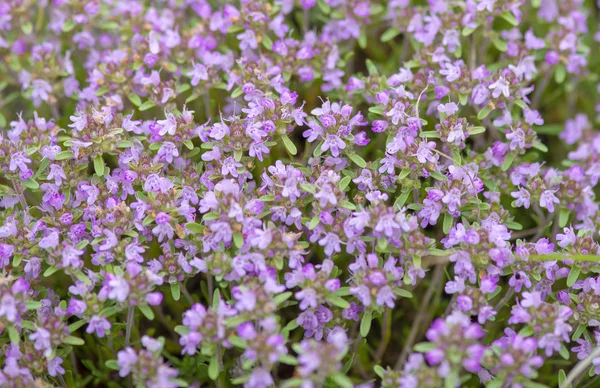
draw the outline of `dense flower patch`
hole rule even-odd
[[[204,0],[4,0],[0,2],[0,384],[4,387],[270,387],[490,387],[597,386],[600,370],[600,246],[597,242],[600,210],[596,194],[600,171],[599,103],[598,6],[589,0],[520,0],[416,1],[402,0],[246,0],[225,2]]]

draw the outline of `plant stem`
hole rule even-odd
[[[565,381],[559,388],[565,388],[569,387],[571,383],[589,367],[592,363],[594,359],[600,356],[600,347],[596,347],[585,359],[576,364],[574,368],[569,372]]]
[[[434,269],[430,284],[421,303],[421,307],[415,318],[405,345],[401,354],[396,363],[395,369],[399,369],[401,365],[405,362],[411,349],[417,338],[419,332],[422,328],[422,323],[426,317],[428,308],[436,287],[441,285],[441,281],[444,273],[444,269],[445,265],[437,265]]]
[[[130,344],[131,332],[132,326],[133,328],[134,309],[132,305],[130,305],[128,309],[127,322],[126,331],[125,344],[126,348]]]

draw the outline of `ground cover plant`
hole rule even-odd
[[[600,247],[598,243],[600,158],[599,5],[584,0],[429,0],[226,0],[5,0],[0,2],[0,381],[1,387],[389,387],[599,387],[600,381]]]

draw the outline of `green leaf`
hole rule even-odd
[[[305,183],[301,183],[303,184],[300,184],[300,188],[301,188],[306,192],[313,194],[317,193],[316,192],[316,190],[314,186],[310,184]]]
[[[548,135],[557,135],[561,133],[564,129],[564,125],[562,124],[546,124],[548,125],[544,125],[537,127],[534,128],[535,132],[539,134]]]
[[[20,340],[20,335],[16,328],[12,325],[7,327],[8,332],[11,343],[15,344],[19,344]]]
[[[287,134],[282,134],[281,136],[285,146],[288,152],[292,155],[296,155],[297,153],[297,149],[295,145],[292,141],[288,136]]]
[[[273,298],[273,303],[278,306],[282,304],[290,298],[293,294],[293,293],[289,291],[277,295],[277,296]]]
[[[59,161],[68,159],[72,159],[74,156],[74,154],[70,151],[62,151],[56,155],[55,159]]]
[[[208,375],[211,380],[215,380],[218,378],[219,372],[219,366],[217,358],[217,355],[213,355],[210,360],[209,366],[208,369]]]
[[[105,170],[104,162],[101,155],[94,157],[93,161],[95,173],[99,176],[103,176],[104,174],[104,168]]]
[[[547,151],[548,153],[548,149],[546,145],[538,141],[534,141],[532,144],[532,147],[538,150],[546,153]]]
[[[503,12],[500,16],[501,17],[508,22],[513,26],[515,26],[515,27],[519,25],[519,23],[518,21],[512,13],[507,12]]]
[[[298,365],[298,363],[297,359],[293,356],[289,354],[284,355],[280,356],[279,362],[287,365],[291,365],[293,366]]]
[[[55,273],[55,272],[59,270],[53,265],[54,266],[50,266],[43,274],[44,277],[48,277]]]
[[[105,362],[105,366],[110,369],[115,370],[120,370],[120,368],[118,364],[117,360],[108,360]]]
[[[149,100],[140,105],[138,109],[141,111],[145,111],[150,109],[157,105],[152,101]]]
[[[360,334],[363,338],[367,337],[370,331],[372,318],[372,313],[370,310],[366,310],[368,311],[365,311],[362,317],[360,325]]]
[[[555,68],[554,76],[555,80],[555,82],[559,84],[563,83],[566,78],[566,69],[564,65],[560,64],[558,64]]]
[[[177,301],[180,299],[181,290],[180,289],[180,284],[178,283],[171,283],[170,286],[171,293],[174,300]]]
[[[476,126],[468,128],[467,133],[468,131],[469,135],[474,135],[484,133],[486,129],[482,126]]]
[[[39,186],[38,182],[31,178],[23,182],[23,184],[26,188],[33,190],[34,190],[40,187]]]
[[[480,110],[477,116],[478,119],[481,120],[485,119],[493,110],[493,108],[488,105],[489,106],[485,106],[482,110]]]
[[[62,29],[63,32],[69,32],[75,27],[75,23],[73,19],[69,19],[63,24]]]
[[[562,368],[558,373],[558,382],[560,387],[563,388],[570,388],[573,386],[569,383],[566,387],[565,382],[567,377],[565,372]]]
[[[454,220],[452,216],[448,213],[445,213],[444,215],[443,226],[443,232],[446,234],[448,234],[453,225]]]
[[[142,305],[138,306],[138,308],[147,319],[151,321],[154,320],[155,316],[154,313],[151,308],[147,305]]]
[[[186,229],[192,233],[193,234],[199,234],[203,233],[204,229],[205,228],[201,225],[197,223],[193,222],[190,222],[185,224]]]
[[[41,302],[37,301],[26,301],[25,304],[26,309],[29,310],[36,310],[41,308],[42,306]]]
[[[178,325],[176,326],[175,326],[174,330],[177,334],[182,335],[188,334],[190,332],[190,328],[188,326]]]
[[[350,308],[350,304],[344,299],[334,294],[329,294],[326,298],[326,300],[335,306],[344,309]]]
[[[75,346],[80,346],[85,344],[85,341],[82,339],[78,337],[70,336],[66,336],[63,340],[62,339],[63,343]]]
[[[575,341],[580,338],[582,334],[586,331],[587,327],[587,325],[585,324],[579,324],[572,336],[572,341]]]
[[[373,368],[374,372],[381,378],[384,378],[385,374],[385,369],[379,365],[375,365]]]
[[[372,75],[378,74],[378,72],[377,68],[373,62],[369,59],[366,59],[365,63],[369,74]]]
[[[349,176],[344,176],[346,177],[342,178],[338,184],[338,188],[339,187],[341,191],[344,191],[348,186],[351,181],[351,177]]]
[[[360,48],[364,50],[365,49],[366,49],[368,41],[367,38],[366,34],[364,30],[362,30],[359,35],[358,40],[357,42]]]
[[[82,319],[81,319],[68,326],[69,332],[72,333],[76,332],[76,331],[87,323],[86,320]]]
[[[352,380],[344,374],[340,372],[341,373],[337,373],[330,377],[336,384],[336,387],[347,388],[352,388],[353,386]]]
[[[368,112],[377,115],[383,115],[384,113],[383,109],[381,107],[377,106],[373,106],[368,109]]]
[[[271,51],[272,49],[273,42],[271,38],[268,35],[264,34],[266,35],[262,35],[262,39],[261,43],[267,50]]]
[[[431,177],[432,177],[437,180],[442,181],[446,181],[447,179],[447,177],[439,172],[437,171],[431,171],[430,173]]]
[[[572,267],[569,273],[567,280],[567,285],[568,287],[572,287],[578,279],[581,271],[580,268],[576,267]]]
[[[235,346],[239,348],[243,349],[247,348],[247,341],[237,336],[234,335],[229,337],[229,342]]]
[[[569,360],[570,358],[570,354],[568,349],[563,345],[562,344],[559,350],[559,353],[562,358],[566,360]]]
[[[396,37],[401,33],[399,30],[393,27],[385,31],[381,36],[380,41],[383,42],[387,42],[394,39]]]
[[[312,220],[311,220],[309,224],[308,229],[311,230],[315,229],[318,225],[320,221],[319,216],[320,215],[315,215]]]
[[[131,103],[137,107],[139,107],[142,103],[141,99],[138,95],[134,93],[131,93],[127,96]]]
[[[365,168],[366,166],[366,162],[360,155],[356,154],[353,154],[349,155],[350,159],[358,166],[362,168]]]
[[[571,211],[567,209],[565,209],[564,208],[560,210],[559,221],[559,227],[565,227],[567,224],[569,220]]]
[[[502,172],[503,171],[507,171],[509,169],[513,162],[515,155],[511,153],[508,153],[501,167]]]
[[[242,95],[243,93],[242,87],[241,86],[237,88],[232,92],[231,97],[232,98],[234,99]]]
[[[243,247],[244,242],[243,235],[241,232],[236,232],[233,234],[233,238],[235,246],[239,249]]]
[[[395,290],[394,288],[394,294],[400,297],[408,298],[412,298],[413,296],[414,295],[410,292],[404,289],[400,288],[396,288]]]
[[[417,343],[413,348],[413,351],[421,353],[427,352],[431,350],[436,349],[437,346],[433,343],[427,342]]]
[[[506,42],[497,37],[491,41],[498,51],[502,52],[506,52],[508,47]]]

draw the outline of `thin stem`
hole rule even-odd
[[[559,388],[564,388],[569,387],[572,382],[580,375],[585,372],[586,369],[590,367],[594,359],[600,356],[600,347],[596,347],[585,359],[576,364],[574,368],[569,372],[565,381]]]
[[[131,332],[133,325],[134,314],[134,310],[133,305],[130,305],[128,309],[127,322],[126,331],[125,344],[126,348],[130,344]]]
[[[499,302],[494,306],[494,310],[497,312],[507,303],[514,294],[515,292],[513,288],[510,288]]]
[[[391,322],[392,322],[390,309],[386,309],[383,314],[382,327],[383,336],[381,341],[376,352],[375,360],[377,364],[379,364],[387,348],[390,341],[391,335]]]
[[[24,195],[24,192],[20,183],[15,180],[12,181],[14,189],[17,193],[18,198],[24,213],[24,223],[28,226],[29,226],[31,219],[31,217],[29,213],[29,206]]]
[[[422,328],[422,324],[426,316],[429,305],[434,293],[435,289],[441,285],[441,281],[444,273],[444,265],[439,265],[434,268],[432,278],[421,304],[421,307],[415,318],[405,345],[401,354],[396,363],[396,369],[398,369],[406,360],[413,345],[417,339],[419,333]]]

